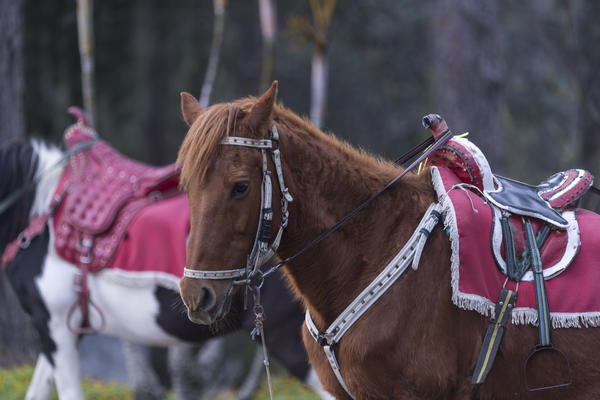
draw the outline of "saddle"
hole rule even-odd
[[[179,168],[174,164],[163,167],[154,167],[129,159],[98,138],[94,130],[88,127],[81,120],[66,130],[64,139],[68,149],[83,142],[93,141],[92,145],[73,156],[64,171],[55,194],[55,198],[60,198],[60,204],[55,211],[53,221],[55,232],[55,247],[61,257],[79,266],[85,264],[90,271],[95,272],[110,265],[121,241],[134,217],[147,205],[174,194],[178,193]]]
[[[593,176],[587,171],[580,169],[572,169],[557,173],[534,186],[497,175],[492,174],[488,161],[478,147],[466,139],[454,137],[427,161],[432,165],[444,167],[452,171],[464,184],[483,196],[493,210],[494,220],[490,241],[496,264],[501,271],[512,279],[517,277],[507,266],[507,257],[509,263],[520,256],[521,269],[527,266],[527,253],[525,235],[524,218],[531,219],[536,235],[540,234],[543,226],[548,225],[540,239],[539,247],[544,267],[544,278],[549,279],[559,274],[572,262],[580,247],[579,230],[575,210],[579,201],[593,184]],[[533,281],[532,273],[525,273],[519,280]]]
[[[444,167],[451,171],[460,182],[447,189],[446,194],[458,187],[477,194],[490,206],[492,219],[490,238],[493,257],[498,267],[506,277],[495,306],[495,310],[486,332],[480,353],[472,374],[472,398],[476,398],[478,389],[489,372],[503,337],[506,325],[515,306],[520,281],[533,281],[539,337],[539,342],[525,361],[525,384],[527,390],[532,391],[568,386],[573,380],[568,360],[562,352],[553,346],[551,338],[552,324],[545,282],[561,273],[572,263],[579,251],[581,243],[576,207],[583,195],[592,187],[593,177],[589,172],[581,169],[572,169],[557,173],[535,186],[492,174],[488,162],[477,147],[465,139],[453,138],[427,161],[433,165]],[[540,353],[552,356],[553,364],[562,366],[568,378],[557,384],[556,382],[530,385],[531,372],[539,369]],[[477,212],[471,199],[472,211]],[[486,271],[477,271],[485,276]]]

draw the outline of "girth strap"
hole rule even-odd
[[[508,221],[509,214],[505,214],[502,220],[502,226],[505,245],[505,253],[508,279],[519,282],[530,266],[533,272],[538,316],[538,326],[540,342],[536,347],[536,351],[540,348],[551,348],[551,324],[542,266],[542,262],[539,250],[548,237],[550,230],[547,224],[543,224],[536,238],[531,220],[523,219],[527,246],[521,261],[517,262],[514,246],[514,240],[511,227]],[[479,356],[472,375],[472,382],[474,386],[471,395],[471,399],[476,399],[479,387],[485,380],[491,368],[503,337],[506,324],[516,301],[517,293],[503,287],[495,308],[495,317],[490,321]]]
[[[551,346],[551,326],[549,309],[543,274],[541,257],[535,240],[535,236],[531,222],[527,219],[525,222],[525,231],[528,248],[531,254],[532,268],[534,277],[536,300],[538,312],[538,325],[540,340],[540,346]]]
[[[479,356],[472,375],[472,384],[476,386],[472,389],[471,399],[475,399],[480,385],[484,382],[492,366],[505,331],[505,327],[513,309],[517,296],[517,292],[503,288],[501,292],[495,307],[495,316],[490,320]]]

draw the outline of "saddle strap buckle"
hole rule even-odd
[[[93,245],[93,239],[89,237],[84,237],[80,242],[79,247],[82,253],[79,260],[82,265],[87,265],[91,264],[93,257],[92,251]]]

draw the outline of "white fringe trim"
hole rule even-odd
[[[600,312],[568,313],[551,312],[550,317],[553,328],[579,328],[600,327]],[[538,326],[538,317],[537,310],[531,308],[524,307],[520,308],[515,308],[512,313],[512,320],[513,324],[524,324]]]
[[[451,274],[452,302],[461,309],[476,311],[485,316],[494,317],[495,303],[484,297],[472,294],[464,293],[459,290],[459,237],[455,210],[444,186],[437,167],[431,166],[432,182],[442,208],[444,227],[449,236],[451,247]],[[567,328],[600,327],[600,312],[568,313],[551,313],[550,316],[553,328]],[[512,323],[516,325],[532,325],[537,326],[538,322],[537,309],[522,307],[512,310]]]

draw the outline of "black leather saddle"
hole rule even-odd
[[[576,206],[579,200],[589,189],[593,183],[593,177],[588,171],[579,169],[571,169],[553,175],[536,186],[529,185],[524,183],[500,176],[493,176],[497,187],[496,191],[488,191],[484,192],[485,197],[493,204],[499,208],[512,214],[527,216],[542,220],[557,228],[566,229],[570,223],[560,215],[563,210]]]

